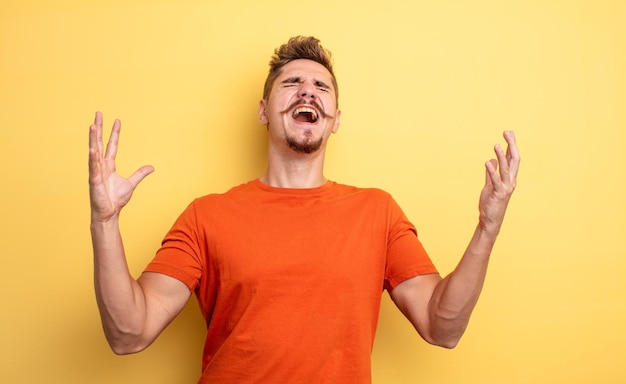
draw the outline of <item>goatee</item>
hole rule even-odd
[[[308,154],[314,153],[320,149],[323,142],[323,137],[321,137],[315,141],[307,138],[303,143],[298,141],[291,136],[287,136],[286,140],[289,147],[293,150],[299,153]]]

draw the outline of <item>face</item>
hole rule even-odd
[[[301,59],[292,61],[285,65],[275,80],[269,96],[267,100],[261,100],[259,107],[259,121],[268,127],[270,139],[277,143],[283,143],[296,152],[305,154],[317,152],[324,145],[332,133],[336,133],[339,127],[340,112],[337,107],[336,98],[336,92],[332,84],[332,75],[322,64],[309,60]]]

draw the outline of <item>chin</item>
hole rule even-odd
[[[290,148],[296,152],[306,154],[311,154],[317,152],[321,147],[323,143],[323,138],[313,141],[308,139],[304,142],[300,142],[290,137],[287,138],[287,143]]]

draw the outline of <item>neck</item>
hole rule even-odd
[[[323,173],[324,157],[324,148],[322,148],[315,153],[309,154],[301,154],[294,152],[287,156],[270,151],[268,158],[268,166],[265,173],[260,177],[260,181],[267,185],[282,188],[316,188],[328,182]]]

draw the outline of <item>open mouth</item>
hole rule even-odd
[[[315,109],[308,107],[302,106],[297,108],[293,110],[292,117],[297,121],[307,123],[316,123],[319,117],[318,113]]]

